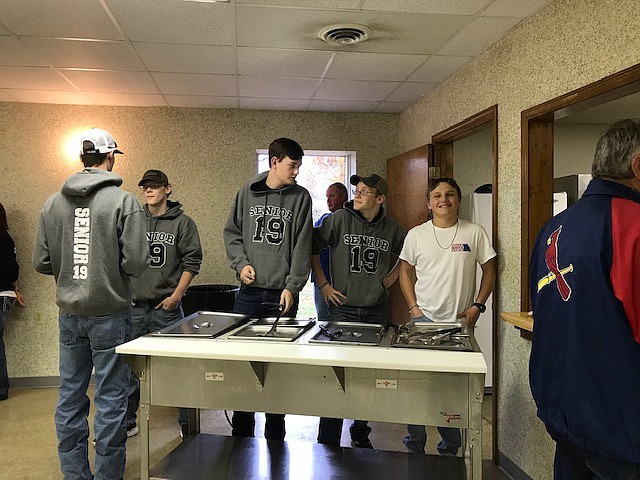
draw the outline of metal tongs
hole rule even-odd
[[[336,340],[340,338],[341,337],[343,333],[342,329],[339,329],[333,332],[329,331],[325,326],[319,324],[319,328],[322,334],[326,336],[332,340]]]
[[[284,305],[274,302],[262,302],[262,305],[269,306],[275,306],[279,307],[277,315],[273,324],[269,331],[263,334],[257,334],[257,336],[266,337],[278,337],[277,329],[277,325],[282,315]]]
[[[456,333],[460,333],[463,329],[460,327],[456,327],[446,330],[442,331],[437,334],[432,336],[429,340],[429,344],[436,345],[442,343],[446,340],[450,340],[451,336]]]
[[[457,327],[439,330],[435,332],[418,332],[410,333],[410,327],[401,326],[399,330],[399,340],[407,344],[421,344],[433,346],[438,345],[450,339],[451,335],[462,332],[462,327]]]

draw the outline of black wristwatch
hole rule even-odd
[[[486,305],[482,303],[476,302],[471,305],[478,307],[477,308],[479,309],[480,313],[484,313],[486,310]]]

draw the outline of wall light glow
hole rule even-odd
[[[63,151],[62,154],[67,161],[71,163],[75,163],[80,161],[81,141],[83,133],[89,128],[78,128],[68,133],[64,138],[62,143],[63,147],[62,146]]]

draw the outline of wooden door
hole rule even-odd
[[[394,219],[407,231],[411,228],[427,221],[427,205],[426,196],[429,167],[432,163],[433,155],[432,144],[427,144],[387,160],[387,180],[389,188],[389,194],[386,201],[387,214]],[[408,306],[403,296],[398,281],[390,288],[388,304],[388,318],[390,323],[399,324],[406,323],[409,319]]]

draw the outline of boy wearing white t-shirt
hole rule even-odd
[[[428,207],[433,219],[415,227],[408,232],[400,257],[401,261],[399,279],[402,292],[408,304],[412,321],[463,322],[470,328],[474,327],[480,314],[485,311],[485,302],[493,290],[496,276],[496,255],[485,229],[480,225],[457,218],[462,192],[453,178],[439,178],[433,180],[427,192]],[[459,429],[438,427],[442,439],[437,448],[439,453],[445,455],[455,455],[461,445],[461,438]],[[408,425],[409,435],[402,440],[411,451],[423,452],[426,444],[426,431],[424,426]],[[475,284],[477,263],[482,267],[481,283],[478,291]]]

